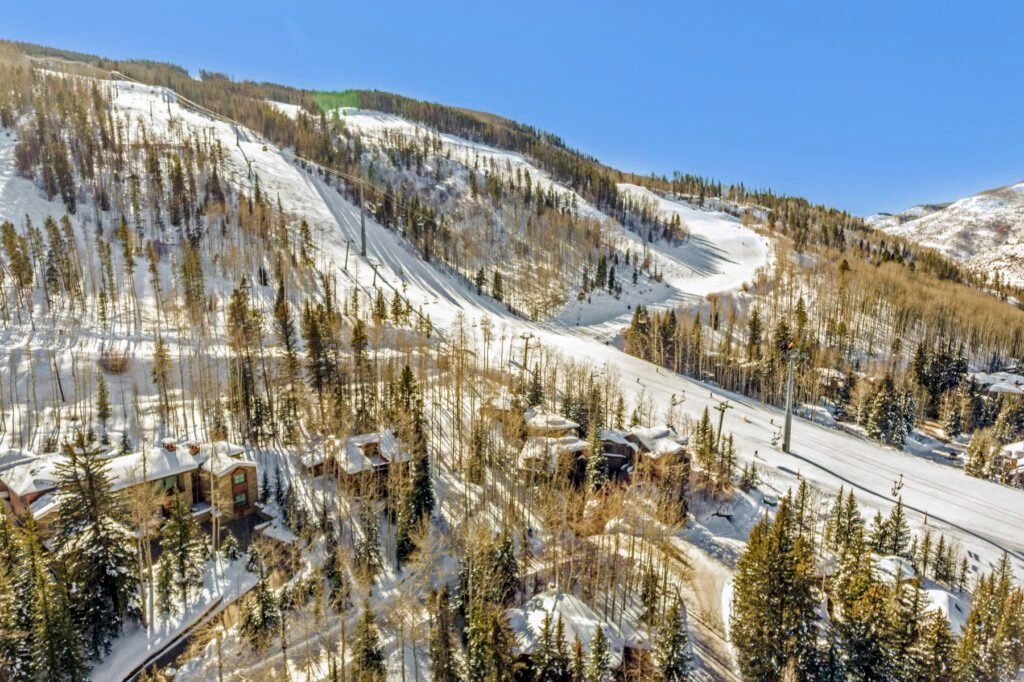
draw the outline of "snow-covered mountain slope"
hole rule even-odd
[[[1024,504],[1024,492],[965,476],[959,470],[923,458],[885,448],[875,442],[837,430],[799,421],[794,431],[792,454],[782,453],[770,444],[782,421],[782,411],[741,396],[710,387],[628,355],[594,337],[593,326],[607,328],[607,319],[534,323],[513,316],[489,298],[475,295],[460,281],[425,264],[394,232],[368,219],[367,224],[368,257],[380,277],[399,287],[403,281],[414,303],[422,303],[436,325],[445,330],[461,316],[470,321],[489,316],[510,339],[530,333],[544,347],[569,357],[594,362],[620,374],[624,391],[635,399],[642,395],[661,406],[682,400],[685,413],[694,415],[726,398],[732,405],[724,428],[734,434],[740,456],[770,468],[775,485],[784,490],[803,478],[830,492],[853,487],[865,508],[888,511],[895,502],[891,489],[902,474],[904,483],[901,493],[908,508],[916,512],[915,527],[927,526],[955,537],[975,558],[976,570],[988,570],[1004,549],[1013,555],[1019,572],[1024,573]],[[652,252],[665,263],[665,277],[672,291],[698,295],[735,288],[752,279],[757,269],[771,262],[768,241],[726,214],[696,209],[687,204],[658,197],[664,210],[678,212],[691,231],[692,239],[704,242],[704,253],[688,254],[683,246],[672,252],[651,244]],[[334,248],[341,249],[345,239],[355,239],[359,228],[359,211],[312,173],[303,181],[312,183],[342,233]],[[352,126],[412,125],[395,116],[365,113]],[[520,155],[492,149],[488,152],[530,163]],[[374,275],[365,264],[359,276],[368,280]],[[454,144],[477,146],[455,137]],[[648,192],[640,188],[623,187],[628,191]]]
[[[298,213],[316,227],[324,260],[335,264],[340,279],[371,286],[374,281],[405,290],[413,305],[422,304],[438,329],[448,329],[459,317],[471,321],[489,316],[508,339],[532,333],[542,346],[570,357],[594,362],[618,373],[628,397],[642,396],[662,406],[681,400],[685,413],[693,415],[725,398],[732,404],[724,428],[734,433],[739,454],[773,470],[777,485],[783,489],[803,477],[828,491],[854,486],[866,507],[887,509],[893,505],[892,483],[904,475],[903,498],[908,507],[918,513],[918,526],[927,512],[929,524],[957,538],[966,549],[975,552],[979,569],[985,571],[1003,549],[1011,552],[1024,573],[1024,504],[1024,492],[963,476],[960,470],[880,446],[867,439],[800,421],[793,432],[793,455],[782,454],[770,444],[781,423],[780,410],[655,367],[592,337],[586,321],[577,326],[566,321],[535,323],[516,317],[488,297],[475,295],[462,281],[427,264],[397,234],[370,219],[366,220],[368,256],[364,259],[352,248],[347,273],[342,272],[347,242],[358,237],[359,211],[313,171],[299,171],[289,153],[261,141],[255,134],[180,107],[162,88],[117,84],[116,106],[122,112],[163,122],[167,129],[186,123],[198,130],[210,130],[221,138],[235,182],[245,185],[247,162],[259,171],[261,184],[271,196],[279,196],[286,211]],[[665,210],[680,211],[694,236],[716,247],[721,262],[713,267],[697,267],[676,253],[675,286],[697,295],[741,284],[770,258],[766,242],[728,216],[700,210],[664,199]],[[10,151],[0,156],[0,217],[16,218],[25,211],[41,216],[60,213],[59,204],[39,198],[37,190],[14,173]]]
[[[683,201],[664,198],[645,188],[629,184],[619,184],[619,190],[638,200],[653,203],[663,219],[678,215],[690,236],[684,243],[676,245],[660,240],[648,242],[605,214],[572,189],[552,178],[524,155],[471,141],[448,134],[439,134],[426,127],[392,114],[343,107],[336,112],[348,129],[357,132],[365,139],[383,143],[389,136],[412,140],[432,138],[438,140],[445,155],[468,168],[487,168],[507,180],[515,176],[527,177],[543,192],[552,191],[574,206],[578,216],[604,221],[606,233],[620,251],[643,255],[650,261],[650,269],[659,273],[662,282],[644,281],[632,286],[626,278],[623,294],[617,298],[597,290],[582,300],[570,299],[557,319],[573,325],[602,325],[603,332],[612,332],[625,324],[636,305],[669,306],[694,301],[712,293],[734,291],[754,281],[758,270],[771,264],[770,242],[725,212],[697,208]]]
[[[739,219],[720,211],[699,209],[683,201],[663,197],[643,187],[624,183],[618,185],[620,191],[654,202],[663,216],[678,215],[689,234],[687,241],[679,246],[660,244],[652,245],[665,281],[682,293],[698,296],[737,289],[745,283],[751,283],[758,269],[769,266],[771,258],[771,248],[767,238],[744,226]]]
[[[768,239],[742,224],[740,220],[719,210],[698,208],[683,200],[664,197],[646,188],[621,182],[617,189],[633,198],[654,204],[663,219],[678,215],[689,236],[682,244],[674,244],[658,240],[647,242],[637,234],[615,223],[617,238],[635,253],[642,253],[650,259],[652,268],[660,274],[661,282],[638,288],[619,301],[603,299],[593,302],[571,302],[558,319],[563,322],[587,328],[601,338],[613,336],[628,323],[633,307],[640,304],[657,307],[664,307],[695,303],[709,294],[734,292],[754,282],[760,270],[770,268],[772,261],[772,248]]]
[[[1003,281],[1019,285],[1024,283],[1024,182],[980,193],[949,204],[920,205],[898,214],[881,214],[868,218],[869,224],[888,233],[900,236],[940,251],[979,273],[993,275],[998,272]]]
[[[114,95],[113,103],[119,114],[127,117],[129,121],[141,121],[173,138],[180,131],[197,132],[201,131],[214,136],[220,140],[230,174],[227,179],[240,187],[251,189],[257,175],[263,191],[276,200],[280,198],[284,211],[304,217],[313,227],[320,227],[330,222],[330,215],[302,179],[300,174],[289,161],[266,145],[259,135],[224,121],[211,118],[179,104],[175,93],[165,88],[118,81],[111,83]],[[293,112],[299,111],[297,106],[274,103],[280,107],[292,107]]]
[[[424,302],[436,325],[445,330],[460,316],[472,322],[490,316],[503,336],[514,339],[530,334],[543,347],[567,357],[600,365],[621,377],[624,392],[635,401],[642,396],[660,407],[683,401],[684,412],[693,416],[727,398],[732,406],[725,423],[725,430],[734,434],[740,457],[770,469],[772,484],[782,491],[804,479],[833,494],[842,486],[854,489],[865,509],[888,511],[896,503],[891,488],[903,476],[902,498],[914,515],[913,525],[917,530],[926,526],[955,538],[971,554],[977,571],[988,571],[1004,550],[1010,552],[1019,573],[1024,574],[1024,500],[1024,492],[962,475],[961,470],[906,453],[891,450],[865,438],[799,420],[793,432],[793,454],[784,454],[771,444],[782,423],[783,411],[658,368],[594,337],[585,321],[578,326],[566,321],[534,323],[513,316],[486,297],[475,296],[461,282],[424,264],[391,230],[367,220],[368,256],[388,282],[406,282],[411,299]],[[353,238],[358,230],[358,210],[311,175],[345,235]],[[695,235],[701,229],[706,237],[736,247],[719,229],[744,229],[737,223],[714,217],[701,227],[698,214],[689,214]],[[726,252],[729,260],[754,265],[768,256],[739,233],[742,256]],[[743,272],[738,265],[732,276],[742,282]],[[692,287],[700,287],[700,273],[691,280]],[[364,267],[364,278],[372,274]]]
[[[470,141],[453,135],[437,133],[429,128],[392,114],[351,108],[341,108],[337,113],[347,128],[360,134],[363,138],[382,142],[387,135],[413,140],[434,137],[440,141],[443,152],[451,159],[468,168],[488,168],[493,166],[495,172],[506,180],[518,173],[528,173],[533,184],[545,192],[552,190],[557,194],[575,202],[578,214],[585,217],[600,219],[605,217],[598,209],[591,205],[570,188],[552,179],[521,154]]]
[[[626,354],[602,340],[625,324],[623,307],[639,302],[657,305],[672,304],[742,287],[772,262],[769,241],[726,213],[702,209],[625,184],[619,190],[656,203],[662,213],[680,216],[690,235],[681,245],[649,242],[603,215],[568,188],[555,182],[523,156],[445,136],[444,147],[470,164],[481,157],[503,172],[528,171],[535,182],[571,197],[581,213],[601,219],[633,252],[648,255],[665,281],[631,288],[620,301],[595,292],[592,302],[577,301],[576,315],[535,323],[515,315],[493,298],[476,294],[466,281],[424,260],[399,232],[366,218],[367,256],[359,255],[360,212],[328,177],[252,132],[181,106],[172,92],[146,86],[117,84],[112,102],[118,116],[146,122],[147,129],[169,139],[177,135],[210,135],[219,141],[224,151],[224,181],[249,191],[258,176],[261,189],[291,215],[306,220],[314,232],[317,260],[344,291],[358,287],[369,293],[377,285],[387,293],[397,292],[429,316],[443,339],[456,324],[497,366],[504,352],[528,339],[531,354],[540,346],[550,357],[597,365],[602,375],[619,382],[629,404],[649,403],[652,422],[670,408],[691,418],[727,399],[732,407],[725,416],[724,431],[733,435],[740,460],[756,463],[763,473],[762,491],[783,494],[804,479],[828,494],[853,488],[869,517],[875,509],[887,512],[895,502],[893,490],[897,480],[915,532],[930,528],[956,541],[970,559],[974,575],[990,570],[1003,550],[1011,553],[1017,573],[1024,573],[1024,492],[965,476],[959,470],[913,454],[894,451],[852,434],[798,420],[794,427],[792,455],[774,447],[783,417],[780,410],[678,375]],[[4,407],[30,413],[28,385],[46,385],[51,362],[69,386],[77,369],[67,350],[74,347],[91,362],[98,356],[102,334],[63,318],[56,323],[40,319],[36,330],[23,323],[0,332],[0,354],[12,359],[0,368],[0,382],[8,391],[12,377],[24,402]],[[673,537],[696,574],[694,588],[710,595],[698,616],[716,623],[728,623],[728,579],[753,520],[769,512],[759,496],[744,506],[744,521],[695,521],[683,536]],[[0,136],[0,218],[18,220],[27,212],[35,222],[63,212],[60,203],[42,200],[37,188],[14,173],[13,142]],[[140,403],[151,415],[155,392],[150,377],[154,307],[144,304],[142,329],[120,338],[134,347],[135,359],[130,375],[111,380],[114,396],[138,385]],[[408,128],[407,121],[363,111],[350,125],[365,131]],[[233,284],[207,262],[210,291],[224,299]],[[130,667],[132,656],[114,657],[94,677],[105,680]],[[272,468],[285,459],[281,452],[261,452],[261,465]],[[265,310],[273,289],[254,285],[254,297]],[[169,329],[167,340],[178,355],[192,350]],[[224,345],[215,337],[201,352],[226,356]],[[73,220],[82,240],[90,227],[82,210]],[[147,276],[140,267],[136,275],[139,291],[146,291]],[[488,351],[484,329],[496,332]],[[202,674],[184,674],[181,679],[206,679]],[[440,483],[438,499],[450,497]],[[389,594],[402,599],[400,588]]]

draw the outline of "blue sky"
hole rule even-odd
[[[376,88],[501,114],[558,133],[571,145],[625,170],[670,174],[675,169],[803,196],[863,214],[949,199],[1024,179],[1024,38],[1024,2],[775,2],[771,3],[675,2],[342,2],[82,2],[11,2],[3,9],[0,36],[121,58],[143,57],[250,78],[319,89]]]

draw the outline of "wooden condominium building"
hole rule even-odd
[[[131,494],[132,490],[144,485],[151,486],[161,498],[165,508],[169,508],[175,494],[180,494],[197,513],[208,512],[215,497],[218,509],[232,516],[244,516],[254,510],[253,504],[256,498],[257,474],[256,464],[246,456],[244,449],[224,442],[185,446],[175,440],[167,439],[158,446],[126,455],[111,456],[107,460],[107,471],[113,490]],[[0,496],[17,519],[24,520],[29,510],[45,530],[55,522],[60,501],[57,489],[56,466],[67,458],[62,454],[52,453],[27,457],[0,472]]]
[[[397,468],[405,468],[412,459],[412,454],[403,448],[392,430],[357,435],[347,438],[342,444],[338,439],[327,438],[321,446],[315,448],[303,458],[305,468],[314,476],[331,473],[337,476],[345,484],[354,484],[371,479],[381,478]]]
[[[223,516],[231,518],[243,517],[253,512],[258,496],[258,475],[256,462],[246,456],[244,448],[224,441],[204,444],[190,443],[189,448],[190,453],[198,464],[196,479],[195,498],[210,506],[212,510]]]

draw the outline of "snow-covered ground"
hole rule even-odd
[[[620,377],[627,399],[654,401],[658,418],[674,403],[691,416],[726,399],[733,407],[726,415],[724,431],[734,434],[740,462],[755,461],[776,491],[783,492],[803,478],[830,495],[842,487],[853,489],[866,512],[888,511],[895,502],[893,487],[902,477],[901,493],[914,529],[940,531],[960,544],[975,571],[989,571],[1004,550],[1010,553],[1018,576],[1024,576],[1024,491],[965,476],[956,468],[890,449],[856,435],[801,420],[795,421],[791,455],[771,446],[782,425],[782,411],[683,377],[626,354],[601,340],[623,323],[618,312],[609,307],[599,314],[535,323],[515,317],[489,297],[476,296],[462,282],[426,263],[395,233],[367,218],[367,258],[352,247],[345,272],[347,242],[359,239],[359,211],[314,172],[300,171],[290,153],[265,143],[254,134],[183,108],[163,88],[118,84],[115,102],[118,112],[144,118],[153,127],[185,124],[221,137],[232,181],[248,188],[250,166],[259,176],[262,190],[279,199],[286,211],[305,217],[315,231],[323,262],[333,263],[340,282],[370,288],[375,283],[401,291],[444,332],[462,315],[470,324],[488,316],[502,342],[490,345],[495,353],[506,344],[521,344],[521,337],[532,334],[530,345],[602,367]],[[758,269],[771,265],[770,243],[726,214],[700,210],[681,202],[655,197],[664,211],[678,213],[691,231],[690,243],[670,249],[649,245],[665,277],[665,292],[653,292],[651,303],[669,303],[738,288],[755,277]],[[740,550],[749,524],[728,527],[709,517],[680,539],[714,561],[707,584],[725,591],[731,556]],[[62,215],[59,205],[44,201],[32,185],[14,174],[11,140],[0,134],[0,218],[18,220],[27,212],[40,222],[46,214]],[[374,121],[396,118],[346,111],[346,123],[371,130]],[[28,341],[8,332],[0,335],[0,353],[9,356]],[[726,609],[707,615],[725,624]],[[497,154],[528,164],[521,156],[493,150]],[[478,144],[464,153],[482,153]],[[751,508],[749,518],[756,518],[758,508]],[[554,182],[540,174],[537,181]],[[454,138],[452,146],[467,144]],[[103,667],[115,665],[113,656]]]
[[[700,296],[737,289],[753,282],[757,271],[770,265],[772,253],[768,239],[742,224],[740,220],[724,212],[697,208],[684,201],[663,197],[646,188],[620,182],[619,190],[633,197],[654,202],[665,219],[677,214],[690,235],[688,240],[680,246],[671,246],[659,243],[649,244],[658,269],[667,283],[680,292],[692,296]]]
[[[304,111],[300,105],[279,102],[271,100],[266,100],[266,103],[279,112],[295,120]]]
[[[699,209],[684,201],[664,198],[645,188],[629,184],[620,184],[619,189],[637,199],[654,203],[663,219],[678,215],[691,235],[684,244],[673,245],[660,241],[645,244],[642,238],[609,218],[573,190],[553,179],[523,155],[434,131],[395,115],[351,108],[337,110],[345,126],[367,139],[381,141],[387,135],[397,135],[409,139],[422,139],[434,135],[441,143],[443,152],[466,167],[493,168],[505,179],[517,173],[527,173],[534,184],[572,200],[580,216],[604,220],[610,239],[623,251],[649,254],[652,268],[662,275],[663,282],[645,281],[636,286],[626,286],[622,297],[616,298],[603,291],[595,291],[585,301],[571,299],[557,319],[568,324],[593,327],[599,324],[606,333],[624,326],[636,305],[667,306],[694,301],[712,293],[733,291],[753,282],[759,269],[770,266],[772,255],[769,241],[722,211]]]
[[[368,255],[365,261],[352,248],[349,271],[367,285],[375,278],[401,290],[403,282],[414,305],[421,303],[437,328],[447,329],[460,314],[472,321],[489,315],[502,335],[514,339],[531,332],[541,345],[570,357],[594,362],[620,374],[627,397],[643,394],[657,405],[668,406],[674,396],[691,416],[725,398],[733,405],[725,422],[725,431],[734,433],[741,460],[753,460],[778,472],[780,477],[794,484],[801,476],[827,492],[836,492],[841,485],[854,489],[864,506],[888,511],[895,501],[891,493],[894,483],[903,475],[902,497],[920,527],[925,523],[957,539],[972,558],[976,570],[989,570],[1003,550],[1010,552],[1019,574],[1024,575],[1024,492],[963,475],[959,470],[894,450],[851,434],[798,420],[794,429],[792,454],[785,454],[770,445],[782,422],[781,410],[689,379],[628,355],[586,333],[585,324],[575,327],[557,322],[538,324],[514,317],[488,297],[476,296],[458,281],[421,260],[399,236],[368,218],[366,222]],[[313,173],[302,173],[288,163],[289,155],[269,145],[241,143],[260,173],[266,191],[280,196],[286,210],[297,210],[325,229],[322,246],[326,258],[340,265],[345,260],[345,241],[359,239],[359,210]],[[689,268],[681,256],[677,282],[695,293],[737,286],[770,261],[768,243],[725,214],[702,215],[702,211],[666,200],[666,209],[679,211],[694,234],[725,244],[718,272]],[[200,117],[205,125],[218,125],[218,132],[233,143],[235,136],[232,127]],[[715,285],[703,285],[701,275],[719,277]],[[365,117],[377,120],[397,117]]]
[[[666,307],[695,302],[710,294],[737,291],[745,285],[753,284],[759,271],[771,267],[773,255],[769,240],[741,223],[739,219],[721,211],[698,208],[684,201],[663,197],[646,188],[620,182],[618,189],[636,199],[653,203],[665,220],[677,214],[690,235],[683,244],[675,245],[658,240],[646,243],[642,237],[615,224],[616,237],[635,253],[648,253],[654,269],[661,275],[662,281],[630,292],[617,302],[605,296],[591,303],[572,301],[558,318],[561,322],[586,328],[602,337],[609,337],[627,324],[636,304],[658,307]]]
[[[156,610],[155,622],[151,627],[131,626],[116,643],[111,653],[91,671],[92,680],[124,680],[139,667],[174,642],[193,625],[225,608],[248,592],[256,583],[256,576],[245,569],[245,557],[230,563],[217,556],[216,560],[208,563],[203,586],[184,610],[164,616]]]
[[[959,470],[886,448],[873,441],[799,420],[794,428],[792,454],[783,453],[770,445],[782,422],[782,411],[748,398],[720,390],[657,367],[593,338],[583,327],[569,327],[555,322],[539,324],[512,317],[489,298],[475,296],[458,282],[421,261],[394,233],[367,219],[368,257],[379,266],[378,276],[396,286],[405,281],[412,301],[423,301],[435,325],[445,330],[460,313],[472,321],[484,316],[495,318],[502,335],[513,338],[532,333],[542,346],[580,360],[586,360],[618,372],[628,397],[646,396],[662,407],[670,405],[673,397],[684,400],[683,409],[692,416],[726,398],[733,406],[726,420],[725,431],[734,433],[741,460],[752,460],[773,469],[795,486],[800,476],[828,492],[836,492],[841,485],[853,488],[866,506],[887,512],[896,501],[890,491],[902,473],[904,504],[918,515],[917,522],[921,526],[927,513],[929,526],[957,538],[972,555],[977,570],[989,570],[1004,550],[1012,554],[1019,573],[1024,576],[1024,512],[1024,492],[965,476]],[[331,190],[312,179],[336,217],[343,236],[356,239],[359,221],[358,210]]]

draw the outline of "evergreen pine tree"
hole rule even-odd
[[[364,578],[370,580],[375,576],[382,566],[381,551],[379,539],[379,531],[377,518],[371,505],[367,503],[362,505],[360,516],[360,525],[361,535],[357,543],[355,555],[356,565]]]
[[[103,444],[107,444],[109,441],[107,434],[107,424],[111,416],[111,409],[108,386],[103,374],[99,374],[97,383],[96,416],[99,421]]]
[[[248,572],[255,573],[259,571],[262,564],[262,559],[260,547],[257,543],[250,543],[247,550],[246,569]]]
[[[582,644],[577,637],[573,643],[572,658],[570,666],[570,677],[572,682],[585,682],[586,678],[586,660]]]
[[[410,505],[413,522],[418,523],[422,518],[430,516],[434,508],[435,498],[431,476],[431,469],[429,456],[426,445],[426,423],[421,400],[417,398],[413,403],[413,458],[411,468]]]
[[[964,432],[963,416],[961,406],[961,396],[959,391],[947,394],[944,400],[941,413],[943,430],[948,438],[955,439]]]
[[[611,682],[611,654],[607,637],[605,634],[603,625],[599,624],[590,645],[590,651],[585,674],[586,682]]]
[[[560,681],[567,680],[570,673],[571,665],[570,657],[567,646],[564,621],[560,616],[556,622],[554,631],[553,640],[552,665],[551,666],[554,679]]]
[[[655,677],[662,682],[681,682],[689,679],[692,662],[692,656],[690,652],[686,622],[681,601],[677,595],[669,608],[655,644]]]
[[[531,657],[534,675],[535,682],[558,682],[556,663],[553,616],[551,612],[545,612],[538,640]]]
[[[268,472],[265,468],[261,473],[260,480],[260,484],[258,494],[258,499],[261,504],[266,505],[269,500],[271,492]]]
[[[502,277],[500,272],[496,269],[494,270],[492,284],[492,290],[491,294],[494,299],[498,301],[503,301],[504,295]]]
[[[270,587],[261,565],[259,569],[259,576],[257,583],[252,592],[247,598],[243,609],[239,626],[239,632],[255,652],[264,651],[278,631],[282,624],[283,617],[280,604]]]
[[[182,604],[186,604],[191,592],[202,586],[205,550],[201,531],[182,494],[175,494],[170,515],[162,531],[162,545],[166,555],[165,560],[169,560],[173,571],[173,581]]]
[[[158,562],[157,568],[155,589],[156,593],[156,601],[157,607],[162,614],[169,615],[174,609],[173,595],[174,585],[174,580],[172,562],[169,557],[165,556]]]
[[[783,498],[774,521],[764,517],[753,529],[748,540],[747,548],[738,561],[734,587],[732,619],[730,635],[738,653],[740,670],[745,677],[752,679],[780,679],[784,671],[790,670],[799,677],[809,676],[816,663],[817,622],[813,555],[809,546],[797,533],[790,502]]]
[[[519,588],[519,565],[515,555],[513,542],[511,536],[505,532],[497,544],[492,550],[490,559],[491,587],[495,596],[495,602],[502,605],[510,604]]]
[[[241,554],[238,542],[233,532],[229,528],[225,533],[221,541],[220,552],[223,557],[228,561],[237,561],[241,556]]]
[[[886,541],[881,550],[888,554],[904,557],[906,556],[911,535],[903,505],[901,496],[886,521]]]
[[[437,682],[458,682],[460,667],[455,653],[457,645],[454,639],[454,633],[448,587],[444,586],[439,592],[435,593],[432,603],[433,607],[430,634],[430,678]]]
[[[954,679],[954,657],[956,646],[956,639],[950,629],[950,625],[945,615],[935,610],[925,614],[919,629],[917,638],[907,653],[906,670],[907,679],[924,682],[944,682]]]
[[[38,527],[30,514],[18,534],[17,553],[17,571],[12,582],[17,608],[11,619],[19,640],[13,653],[13,666],[21,679],[67,681],[87,679],[81,639],[73,621],[65,571],[55,560],[51,560],[43,546]]]
[[[543,385],[540,376],[539,367],[535,366],[531,371],[530,378],[527,389],[526,400],[528,406],[533,407],[541,405],[544,399]]]
[[[641,620],[646,623],[651,624],[656,621],[658,614],[658,606],[660,602],[661,582],[658,574],[652,565],[648,565],[644,570],[641,578],[640,593],[640,600],[643,607],[643,612],[641,616]]]
[[[604,446],[600,436],[600,430],[596,424],[592,424],[588,441],[588,454],[586,471],[588,488],[595,492],[601,489],[608,481],[607,461],[604,455]]]
[[[126,619],[137,620],[141,614],[135,540],[125,525],[127,515],[121,494],[114,491],[107,469],[107,460],[101,458],[99,448],[87,445],[80,433],[75,445],[67,444],[64,449],[67,460],[57,465],[56,474],[60,500],[58,543],[67,568],[68,590],[76,596],[72,603],[74,619],[91,658],[97,659],[110,652],[111,643],[118,635]]]
[[[364,605],[356,631],[352,654],[352,666],[353,678],[358,682],[378,682],[384,679],[386,670],[383,650],[381,646],[374,613],[367,600]]]

